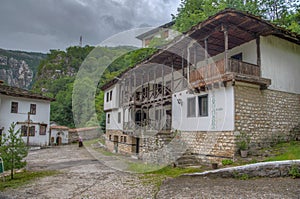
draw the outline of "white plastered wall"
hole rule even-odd
[[[287,92],[300,94],[300,45],[295,44],[291,42],[284,40],[274,36],[269,36],[265,37],[261,37],[261,65],[262,77],[271,79],[271,84],[269,87],[269,89],[277,90]]]
[[[203,93],[195,95],[193,94],[189,94],[188,91],[184,91],[173,94],[172,99],[172,129],[176,130],[185,131],[230,131],[234,130],[234,90],[232,86],[227,86],[229,87],[216,89],[211,90],[206,93],[202,92]],[[200,117],[199,115],[198,100],[197,96],[201,96],[202,95],[208,95],[208,116],[204,117]],[[196,97],[196,117],[187,117],[187,99],[191,97]],[[182,99],[182,104],[178,104],[178,99]]]

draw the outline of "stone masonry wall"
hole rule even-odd
[[[185,154],[194,156],[198,162],[206,164],[213,162],[221,162],[222,159],[228,159],[233,158],[236,150],[235,147],[235,138],[234,133],[230,131],[218,132],[203,132],[181,132],[181,139],[187,144],[188,148],[187,152],[191,154]]]
[[[251,138],[250,149],[265,147],[282,140],[300,140],[300,95],[272,90],[261,90],[257,87],[245,84],[235,85],[235,130],[241,132],[246,132]]]
[[[118,136],[118,153],[125,154],[132,154],[133,147],[134,141],[134,139],[130,136],[122,134],[124,133],[120,130],[107,130],[106,132],[106,136],[105,143],[107,147],[108,150],[112,152],[116,152],[115,149],[114,140],[114,136]],[[126,138],[126,143],[125,141]]]

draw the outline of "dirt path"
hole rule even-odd
[[[28,168],[31,170],[58,170],[63,172],[61,174],[40,179],[30,184],[15,190],[9,190],[1,194],[9,198],[81,198],[151,198],[154,194],[151,185],[146,186],[141,183],[137,175],[122,172],[109,168],[91,156],[85,148],[80,148],[76,145],[70,145],[68,146],[64,146],[30,152],[30,153],[27,159],[28,163]]]

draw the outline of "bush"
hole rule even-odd
[[[224,166],[233,164],[233,161],[229,159],[225,159],[223,160],[222,161],[222,165]]]
[[[290,170],[289,169],[289,174],[293,179],[298,178],[300,178],[300,172],[298,166],[294,164],[294,166],[293,164]]]

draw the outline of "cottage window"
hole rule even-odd
[[[196,98],[194,97],[192,98],[188,98],[187,101],[187,117],[195,117],[196,115],[196,111],[195,107],[196,103]]]
[[[27,134],[28,126],[26,125],[22,125],[21,128],[21,136],[27,136]],[[35,126],[31,126],[30,128],[29,126],[29,136],[35,136]]]
[[[46,124],[42,124],[41,123],[40,128],[39,134],[42,135],[46,135],[47,124],[46,126]]]
[[[18,113],[18,102],[12,102],[11,105],[11,113]]]
[[[120,142],[123,142],[123,136],[120,137]]]
[[[124,137],[124,143],[128,142],[127,141],[127,137],[125,135]]]
[[[35,115],[36,115],[36,104],[30,104],[30,114]]]
[[[29,136],[35,136],[35,126],[31,126],[29,129]]]
[[[200,96],[198,97],[199,111],[199,116],[208,116],[208,96],[206,95],[204,96]]]
[[[110,114],[107,114],[107,124],[110,124]]]
[[[110,134],[109,136],[109,140],[111,140],[112,136]]]
[[[118,123],[121,123],[121,112],[118,112]]]
[[[109,102],[109,92],[107,92],[106,95],[106,102]]]
[[[112,93],[113,91],[111,89],[110,94],[110,102],[112,99]]]

